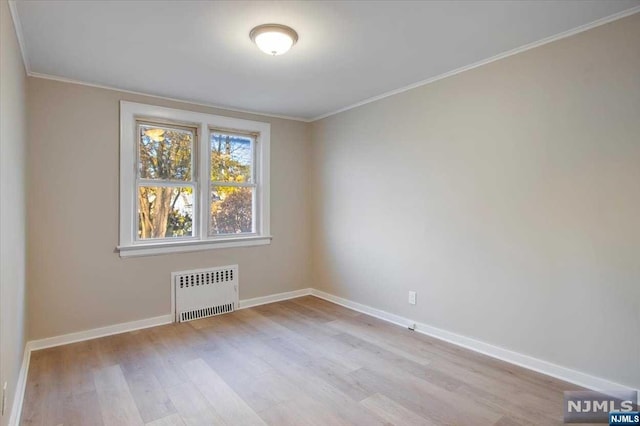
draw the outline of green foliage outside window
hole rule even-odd
[[[212,188],[210,212],[210,234],[226,234],[245,233],[253,231],[253,187],[224,186],[223,182],[232,182],[241,183],[252,182],[252,140],[246,137],[217,133],[213,133],[211,139],[211,181],[218,184]]]
[[[194,138],[194,132],[186,129],[139,124],[139,177],[145,182],[138,187],[138,237],[142,239],[193,236],[193,216],[194,194],[191,186]],[[212,133],[210,143],[210,158],[211,162],[210,177],[212,182],[210,212],[210,235],[245,233],[253,231],[253,204],[254,188],[250,186],[228,186],[228,182],[253,184],[252,172],[253,140],[247,137],[216,133]],[[175,185],[183,181],[185,185]]]

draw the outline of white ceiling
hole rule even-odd
[[[105,86],[232,108],[309,119],[316,118],[380,95],[451,71],[638,6],[640,0],[528,1],[348,1],[340,2],[318,1],[163,1],[17,0],[16,5],[24,53],[30,74],[44,74]],[[297,45],[285,56],[269,57],[249,41],[249,31],[256,25],[273,22],[289,25],[298,31],[300,37]]]

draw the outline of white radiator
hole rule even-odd
[[[188,271],[174,272],[173,277],[175,301],[175,322],[182,322],[217,315],[234,311],[238,305],[238,265]]]

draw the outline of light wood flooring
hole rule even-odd
[[[562,425],[562,390],[578,389],[572,385],[475,353],[350,310],[314,297],[309,296],[191,322],[162,326],[34,352],[31,359],[21,425],[154,425],[366,425]]]

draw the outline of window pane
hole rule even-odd
[[[190,130],[144,124],[139,124],[139,174],[142,179],[155,179],[187,181],[191,180],[192,146],[195,134]]]
[[[187,237],[193,235],[193,204],[194,200],[192,187],[140,186],[138,190],[138,239],[145,239],[158,238]]]
[[[211,196],[210,217],[211,217],[209,235],[248,233],[253,232],[253,200],[254,188],[250,187],[221,187],[212,188]]]
[[[252,150],[253,139],[247,136],[228,134],[217,132],[212,132],[210,137],[211,155],[211,180],[226,182],[230,181],[237,182],[252,182]]]

